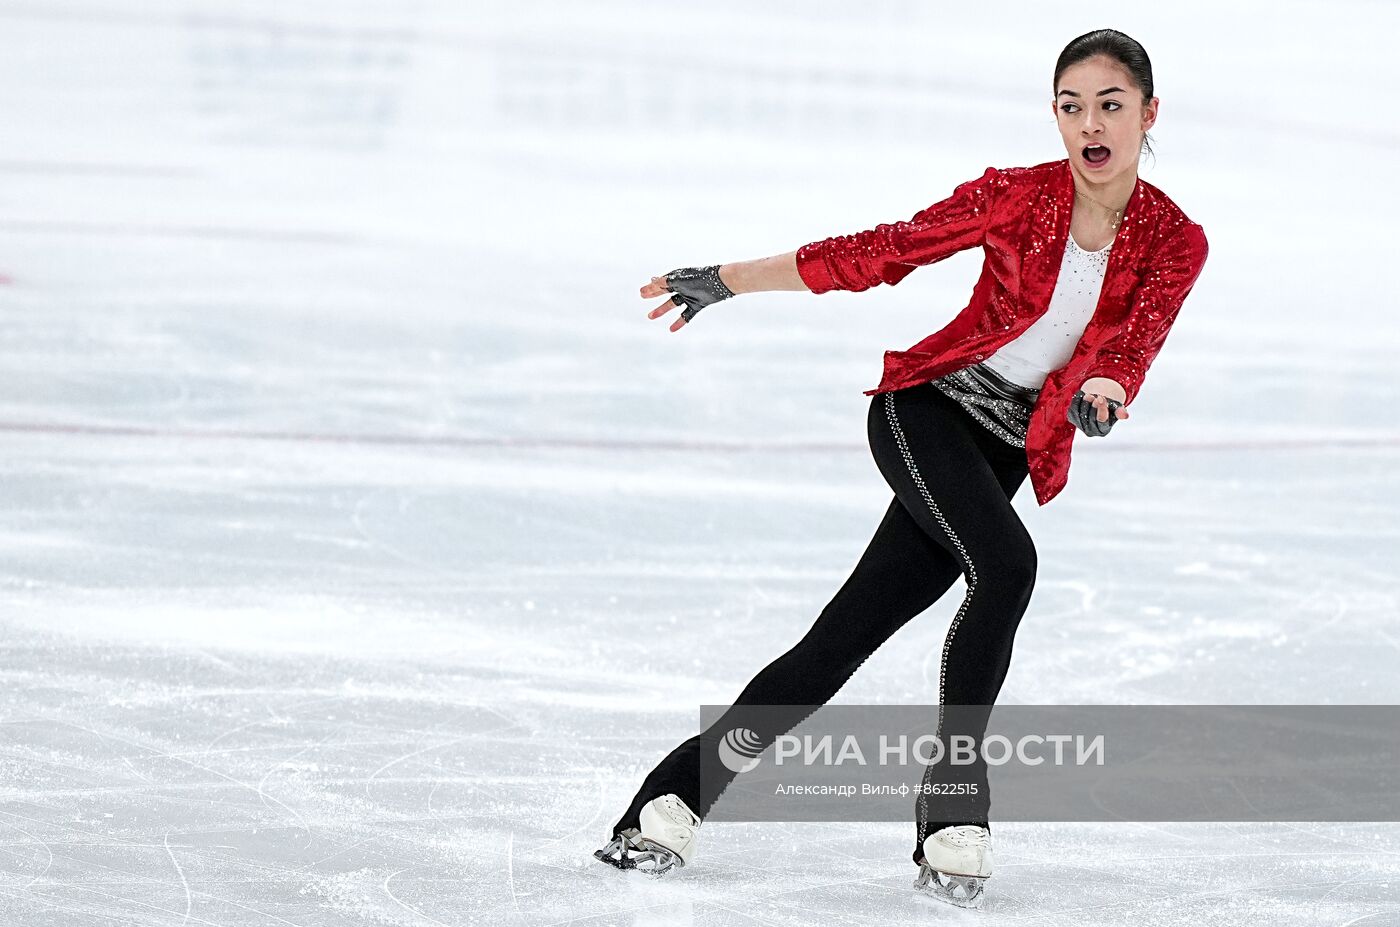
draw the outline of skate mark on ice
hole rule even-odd
[[[407,565],[451,579],[461,579],[470,575],[469,567],[447,567],[409,554],[378,536],[366,526],[363,513],[366,505],[375,498],[393,492],[397,497],[397,509],[401,515],[407,503],[419,494],[408,493],[396,488],[377,488],[359,497],[351,511],[351,524],[366,544]]]
[[[603,814],[606,800],[606,789],[604,783],[604,774],[602,769],[595,769],[594,773],[596,804],[593,812],[584,823],[567,833],[530,847],[527,851],[533,854],[542,849],[565,841],[593,826],[594,822]]]
[[[1394,917],[1394,911],[1388,912],[1376,912],[1365,914],[1337,926],[1339,927],[1352,927],[1372,918],[1383,916]]]
[[[513,868],[513,848],[514,834],[513,830],[508,833],[508,838],[506,850],[506,854],[508,885],[510,891],[513,908],[517,914],[521,913],[515,884]]]
[[[77,883],[70,882],[64,886],[67,890],[81,892],[97,896],[115,904],[108,906],[107,915],[114,911],[121,911],[123,906],[130,905],[167,915],[174,917],[179,917],[182,912],[129,897],[117,895]],[[191,915],[191,920],[207,927],[222,927],[215,922]],[[82,911],[87,917],[92,917],[94,912],[88,911]]]
[[[1307,836],[1315,841],[1320,838],[1349,847],[1354,848],[1367,854],[1383,853],[1394,856],[1400,855],[1400,851],[1393,850],[1388,848],[1358,843],[1353,840],[1337,838],[1324,834],[1316,828],[1304,828],[1294,822],[1284,821],[1271,821],[1267,823],[1284,827]],[[1262,821],[1264,812],[1235,786],[1235,791],[1248,805],[1250,809],[1258,813]]]
[[[42,879],[52,867],[54,860],[54,855],[49,844],[37,836],[7,821],[0,820],[1,824],[25,836],[31,841],[44,849],[48,858],[44,868],[40,873],[32,878],[21,890],[27,892],[29,888]],[[0,814],[10,814],[10,812],[0,812]]]
[[[122,761],[127,768],[137,777],[147,783],[155,784],[156,780],[148,776],[140,771],[131,763],[130,758],[123,756]]]
[[[270,794],[265,791],[265,783],[275,772],[308,750],[322,746],[332,737],[344,730],[347,725],[341,724],[315,744],[306,744],[290,756],[285,757],[267,770],[257,784],[257,789],[266,807]],[[315,840],[309,828],[306,828],[307,838],[302,850],[309,849]]]
[[[1317,624],[1308,623],[1307,628],[1289,633],[1296,640],[1306,640],[1332,628],[1347,614],[1349,607],[1345,598],[1336,590],[1320,588],[1312,591],[1300,600],[1296,601],[1293,607],[1296,612],[1301,612],[1306,607],[1325,598],[1335,598],[1334,610],[1328,618]]]
[[[350,700],[345,694],[339,692],[298,701],[286,706],[276,709],[267,704],[260,705],[268,713],[269,717],[240,724],[221,733],[208,743],[203,750],[192,755],[205,755],[211,753],[214,746],[227,737],[244,730],[268,724],[293,725],[297,719],[291,713],[310,707],[327,703],[344,703]],[[276,696],[284,696],[290,693],[274,688],[269,690],[238,691],[233,694],[268,694]],[[209,692],[204,695],[210,697],[228,693],[222,692]],[[185,754],[169,754],[173,756],[180,756]]]
[[[138,841],[120,840],[104,840],[95,832],[59,822],[47,822],[0,810],[0,814],[23,818],[37,824],[59,828],[80,838],[83,845],[129,849],[150,847],[162,848],[164,844],[151,844]],[[153,883],[150,877],[143,877],[134,872],[86,859],[85,864],[88,868],[110,873],[114,878],[105,879],[103,884],[114,885],[150,887]],[[89,889],[83,889],[81,884],[66,881],[63,887],[67,889],[81,889],[118,903],[115,907],[119,908],[121,903],[136,904],[173,915],[180,915],[180,911],[161,908],[125,897]],[[302,927],[276,915],[206,891],[205,896],[222,904],[227,904],[292,927]],[[60,910],[71,911],[90,917],[94,916],[93,911],[59,905],[44,897],[30,896],[29,900]],[[265,865],[251,859],[245,859],[242,864],[265,872],[274,877],[287,874],[291,870]],[[209,862],[219,862],[222,858],[209,856],[192,847],[179,847],[192,855]],[[214,922],[186,913],[185,920],[216,927],[222,927]],[[185,880],[185,886],[192,896],[192,891]],[[177,866],[183,880],[183,869]],[[167,831],[165,842],[169,843]]]
[[[127,745],[162,759],[169,759],[224,780],[255,793],[261,797],[265,795],[261,790],[248,783],[214,769],[173,754],[109,733],[105,734],[72,722],[58,719],[47,719],[55,724],[82,731],[102,740],[107,740]],[[286,811],[306,833],[309,841],[311,834],[309,826],[297,811],[274,797],[266,797]]]
[[[394,894],[390,885],[393,878],[415,867],[406,867],[387,875],[382,884],[383,891],[392,901],[411,913],[442,927],[452,927],[438,920],[403,901]]]
[[[472,703],[458,706],[453,714],[435,723],[423,732],[423,737],[415,743],[420,744],[429,739],[442,729],[459,721],[468,713],[474,716],[481,713],[492,714],[501,719],[504,723],[502,728],[483,730],[474,730],[467,734],[443,742],[417,747],[390,760],[371,773],[365,782],[365,791],[368,798],[373,799],[371,788],[378,776],[391,767],[410,758],[432,751],[449,747],[470,740],[480,739],[499,730],[507,730],[516,726],[515,722],[499,711],[486,706]]]
[[[1400,641],[1388,634],[1381,628],[1378,627],[1374,629],[1378,635],[1386,643],[1398,651],[1400,651]]]
[[[192,908],[192,898],[188,881],[169,844],[170,831],[168,829],[163,837],[164,848],[181,881],[185,897],[185,908],[184,917],[181,923],[182,927],[189,922]]]
[[[387,762],[370,774],[365,783],[366,797],[373,799],[371,788],[376,778],[386,770],[404,761],[423,754],[455,745],[469,740],[476,739],[477,733],[456,738],[442,743],[432,744],[415,749],[396,757]]]

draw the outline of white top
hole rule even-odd
[[[1069,359],[1097,306],[1112,242],[1098,251],[1088,252],[1079,247],[1070,234],[1048,310],[1017,338],[997,350],[982,362],[1009,381],[1033,388],[1041,388],[1048,374],[1064,365]]]

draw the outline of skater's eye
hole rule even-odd
[[[1111,100],[1105,102],[1104,106],[1106,110],[1110,105],[1116,109],[1111,111],[1122,108],[1120,102]],[[1066,103],[1061,106],[1062,111],[1068,114],[1073,112],[1069,107],[1077,107],[1077,104],[1071,103]]]

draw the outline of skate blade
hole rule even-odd
[[[678,856],[665,847],[644,838],[630,838],[624,835],[618,835],[604,847],[594,852],[594,857],[601,862],[623,871],[637,871],[653,877],[659,876],[673,869],[684,865]]]
[[[940,872],[924,863],[920,865],[919,875],[914,884],[915,889],[924,895],[963,908],[979,908],[983,905],[986,877],[953,874]]]

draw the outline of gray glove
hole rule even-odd
[[[681,317],[688,323],[702,309],[714,303],[735,295],[719,276],[719,264],[701,268],[690,267],[673,270],[665,275],[667,286],[673,293],[671,300],[674,304],[685,307]]]
[[[1113,399],[1107,400],[1109,418],[1101,423],[1097,416],[1097,409],[1081,388],[1075,395],[1069,405],[1067,420],[1089,436],[1094,437],[1107,435],[1117,420],[1116,411],[1123,404]]]

